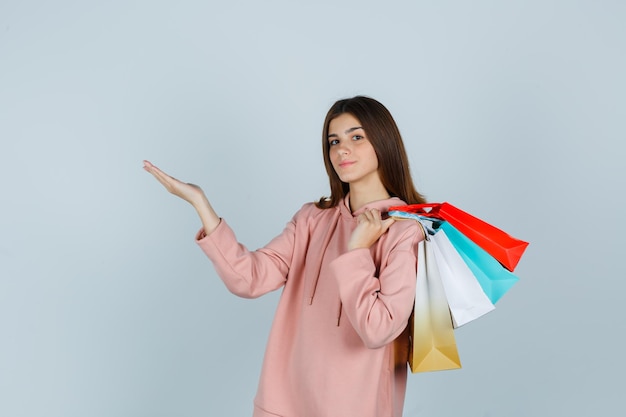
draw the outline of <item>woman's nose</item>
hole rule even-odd
[[[349,154],[350,150],[348,145],[344,142],[340,142],[337,146],[336,149],[339,155],[344,155]]]

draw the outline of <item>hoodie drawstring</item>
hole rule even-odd
[[[341,325],[340,324],[340,321],[342,313],[342,303],[340,299],[339,301],[339,306],[337,316],[337,326]]]

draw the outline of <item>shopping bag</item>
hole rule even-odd
[[[494,304],[520,279],[507,269],[487,252],[463,234],[447,221],[438,224],[439,231],[434,235],[436,236],[444,232],[449,241],[471,271],[473,275],[490,301]]]
[[[513,272],[529,243],[511,236],[502,230],[456,207],[449,203],[439,203],[417,204],[411,205],[390,207],[389,212],[397,211],[399,212],[418,213],[424,216],[437,218],[448,221],[464,235],[470,239],[494,257],[506,268]]]
[[[410,335],[411,347],[409,354],[409,363],[412,373],[442,370],[457,369],[461,367],[460,360],[455,339],[452,321],[446,297],[432,249],[428,240],[422,240],[418,246],[418,257],[416,289],[416,294],[413,313],[409,324],[411,331]]]
[[[453,321],[453,327],[457,328],[474,320],[493,310],[495,306],[483,289],[477,278],[464,259],[453,245],[444,229],[440,228],[430,239],[430,243],[441,279]]]

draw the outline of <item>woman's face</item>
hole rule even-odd
[[[378,160],[375,151],[358,119],[351,114],[344,113],[331,120],[328,131],[329,153],[330,160],[335,171],[342,181],[351,185],[360,184],[367,185],[375,182],[380,185],[380,179],[378,171]]]

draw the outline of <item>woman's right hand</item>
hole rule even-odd
[[[205,232],[207,234],[214,230],[221,221],[211,206],[202,189],[198,185],[183,182],[167,174],[145,159],[143,169],[150,173],[171,193],[190,203],[197,211],[202,221]]]
[[[144,160],[144,170],[152,174],[166,189],[166,190],[175,195],[190,203],[192,206],[197,207],[205,201],[207,200],[203,191],[198,185],[183,182],[167,174],[147,160]]]

